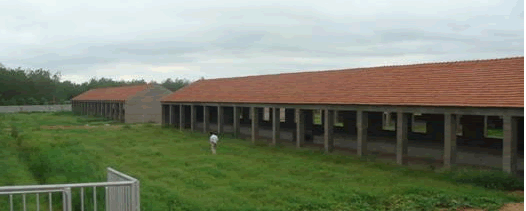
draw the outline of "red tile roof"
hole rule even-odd
[[[524,56],[513,58],[437,63],[363,68],[339,70],[280,74],[204,80],[200,80],[161,99],[164,102],[206,102],[251,103],[306,104],[329,104],[432,106],[497,107],[524,107]]]
[[[115,87],[111,87],[92,89],[85,92],[73,98],[72,100],[86,101],[97,100],[105,100],[122,101],[126,101],[130,97],[148,88],[149,85],[146,84],[142,85],[129,86]]]

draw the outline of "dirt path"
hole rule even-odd
[[[499,210],[501,211],[513,211],[524,210],[524,203],[516,203],[512,204],[508,204],[504,206]]]

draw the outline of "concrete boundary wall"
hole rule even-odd
[[[65,111],[69,111],[73,110],[71,104],[66,104],[64,105],[34,105],[14,106],[0,106],[0,113],[8,113],[27,112],[52,112]]]

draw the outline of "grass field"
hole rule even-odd
[[[103,126],[109,121],[95,118],[77,117],[67,113],[38,113],[34,114],[0,114],[0,169],[9,169],[0,173],[0,185],[105,181],[105,167],[109,166],[141,180],[141,200],[142,210],[347,210],[430,210],[442,208],[477,207],[494,210],[506,203],[523,201],[522,197],[513,196],[503,189],[523,189],[522,181],[510,177],[500,172],[470,171],[433,171],[422,168],[398,166],[376,161],[361,160],[353,156],[346,156],[336,153],[328,155],[308,149],[295,149],[283,146],[270,147],[262,143],[254,145],[245,140],[221,137],[217,155],[211,155],[206,134],[186,132],[149,124],[120,127]],[[58,129],[42,128],[51,125],[72,126]],[[0,198],[0,207],[7,198]],[[85,124],[97,126],[85,128]]]

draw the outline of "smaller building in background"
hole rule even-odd
[[[72,109],[75,114],[82,115],[86,115],[101,116],[127,123],[160,123],[162,120],[162,115],[160,99],[172,93],[171,91],[159,85],[150,84],[116,87],[100,88],[89,90],[77,96],[72,99]]]

